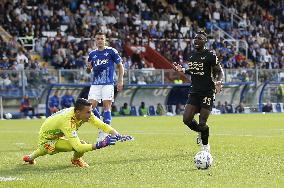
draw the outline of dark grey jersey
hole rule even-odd
[[[201,52],[194,52],[190,53],[189,58],[187,61],[188,67],[185,71],[185,73],[190,74],[192,83],[191,93],[197,93],[203,95],[211,95],[213,94],[215,90],[215,86],[214,84],[212,71],[214,66],[219,65],[218,59],[216,55],[212,52],[206,49]]]

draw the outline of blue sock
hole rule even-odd
[[[97,108],[94,108],[93,111],[94,115],[99,119],[100,119],[100,113],[99,113]]]
[[[109,125],[111,124],[112,116],[111,118],[111,113],[108,109],[108,111],[104,111],[103,116],[103,122]]]

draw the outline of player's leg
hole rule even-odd
[[[29,163],[30,164],[35,164],[35,160],[36,158],[47,154],[51,154],[51,155],[56,153],[55,149],[55,145],[57,141],[58,140],[51,140],[41,139],[40,137],[39,142],[39,147],[34,152],[29,155],[25,155],[23,158],[24,161]]]
[[[104,111],[103,116],[103,121],[108,124],[110,125],[111,123],[112,118],[111,115],[111,109],[112,103],[114,99],[114,86],[112,85],[105,85],[104,87],[103,85],[102,92],[103,107]]]
[[[185,107],[185,111],[183,115],[183,120],[184,124],[188,126],[191,130],[198,132],[198,124],[196,120],[194,119],[194,115],[195,115],[199,108],[193,105],[189,104],[188,103]]]
[[[102,91],[101,89],[102,94],[103,106],[103,122],[109,125],[111,125],[112,116],[111,115],[111,108],[114,96],[114,86],[112,85],[105,85],[103,86],[102,87]],[[101,130],[100,129],[99,134],[97,141],[102,141],[108,134]]]
[[[45,149],[38,147],[40,148],[38,148],[29,155],[24,155],[23,157],[23,161],[28,163],[31,164],[36,164],[35,158],[36,159],[38,157],[48,154]]]
[[[209,126],[207,125],[207,121],[210,114],[213,106],[214,96],[214,95],[210,96],[202,96],[200,101],[201,103],[200,105],[201,107],[199,121],[199,125],[201,134],[202,146],[202,150],[206,150],[210,152],[210,145],[208,144],[209,132]]]
[[[111,125],[112,115],[111,117],[111,112],[112,100],[104,100],[103,103],[103,107],[104,111],[103,116],[103,122],[104,122],[109,125]]]
[[[100,119],[100,114],[97,108],[98,101],[91,99],[88,100],[92,103],[93,112],[95,116],[99,119]]]
[[[103,86],[97,85],[91,85],[88,97],[88,100],[92,103],[93,111],[94,115],[100,119],[100,114],[96,107],[97,107],[98,101],[100,101],[102,97],[101,94],[101,87]]]
[[[69,152],[74,151],[73,157],[70,162],[76,166],[81,167],[89,167],[89,165],[84,161],[80,158],[84,155],[84,153],[76,152],[73,148],[72,146],[67,139],[62,139],[64,138],[60,139],[59,139],[55,145],[55,150],[57,153],[60,152]],[[86,142],[82,140],[81,141],[82,144],[86,144]]]
[[[208,150],[206,151],[210,152],[210,146],[208,142],[209,134],[209,126],[207,124],[207,120],[211,112],[211,111],[205,108],[201,108],[200,113],[200,118],[199,123],[201,135],[202,145],[201,143],[202,149],[203,150]]]
[[[199,112],[199,104],[198,100],[195,95],[190,94],[188,99],[187,101],[187,105],[185,106],[185,110],[183,116],[183,120],[184,124],[185,124],[192,130],[198,132],[198,124],[196,120],[194,118],[195,114]]]
[[[111,124],[112,117],[111,114],[111,109],[110,111],[111,107],[112,101],[107,100],[103,100],[103,110],[104,108],[103,117],[103,122],[109,125]],[[102,141],[108,134],[103,131],[104,130],[99,129],[99,134],[97,140],[97,142]]]

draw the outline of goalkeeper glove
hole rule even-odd
[[[100,149],[110,145],[115,145],[116,141],[117,141],[116,137],[111,137],[113,136],[108,135],[105,139],[96,143],[96,149]]]
[[[119,134],[115,136],[116,140],[122,142],[127,141],[134,140],[134,137],[127,135],[121,135]]]

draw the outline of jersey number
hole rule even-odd
[[[203,103],[209,105],[210,105],[211,101],[211,98],[209,97],[204,97],[203,99]]]

